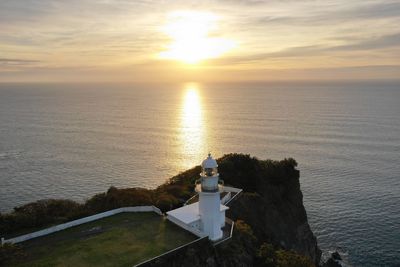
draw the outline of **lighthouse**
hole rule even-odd
[[[231,187],[223,186],[223,181],[219,179],[218,165],[215,159],[208,153],[208,157],[202,162],[201,167],[200,179],[197,180],[195,186],[196,195],[189,199],[184,206],[167,212],[167,219],[185,229],[200,237],[207,237],[212,241],[217,243],[231,237],[233,228],[233,223],[229,219],[225,217],[225,212],[230,208],[225,204],[237,196],[243,190]],[[198,194],[198,201],[193,203],[192,199],[196,199]],[[223,197],[221,199],[221,193],[223,193]],[[229,226],[231,230],[229,231]]]
[[[218,169],[218,165],[215,159],[211,155],[211,153],[209,153],[207,158],[201,163],[202,171],[200,174],[200,181],[196,186],[196,190],[199,195],[199,201],[198,205],[201,224],[200,226],[203,232],[208,235],[210,240],[217,240],[221,238],[223,234],[221,228],[224,224],[225,220],[224,212],[221,218],[221,209],[220,190]]]

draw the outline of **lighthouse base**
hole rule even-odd
[[[201,221],[201,230],[208,235],[210,240],[217,240],[221,238],[223,234],[221,229],[224,225],[225,221],[225,210],[221,211],[220,196],[220,192],[199,192],[199,213]]]
[[[221,229],[225,224],[225,211],[230,208],[226,206],[220,204],[217,222],[219,226],[220,233],[217,231],[211,233],[204,231],[204,224],[201,217],[199,213],[199,202],[195,202],[195,203],[167,212],[167,219],[185,229],[189,231],[197,236],[202,237],[208,236],[210,240],[214,241],[223,238],[223,232]]]

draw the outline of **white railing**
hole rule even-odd
[[[57,225],[38,231],[23,235],[8,239],[1,238],[1,245],[8,243],[18,243],[29,240],[35,238],[43,236],[69,228],[100,219],[114,215],[119,213],[128,212],[154,212],[160,215],[164,215],[163,214],[160,209],[154,206],[138,206],[134,207],[124,207],[111,210],[86,217],[65,223]]]
[[[227,192],[227,193],[221,200],[221,204],[223,204],[223,205],[229,201],[231,197],[231,192]]]
[[[189,202],[197,196],[198,196],[198,193],[197,193],[194,195],[186,201],[183,205],[184,206],[188,205]]]
[[[230,219],[226,217],[225,219],[226,223],[226,224],[230,224],[231,226],[230,232],[229,236],[226,237],[220,240],[213,243],[214,247],[215,246],[232,238],[233,234],[234,225],[234,221],[233,221]]]
[[[230,200],[229,198],[226,203],[223,204],[226,205],[227,205],[239,195],[240,195],[243,190],[242,189],[232,188],[233,189],[238,190],[236,191],[229,191],[232,192],[236,193],[232,196],[231,196]]]
[[[234,192],[238,193],[242,191],[242,189],[237,188],[229,186],[224,185],[224,191],[230,192]]]
[[[142,265],[144,265],[150,262],[167,255],[168,254],[175,252],[183,248],[198,242],[208,237],[201,237],[195,240],[185,244],[181,246],[166,252],[152,258],[148,260],[146,260],[138,264],[134,265],[134,267],[138,267]]]
[[[221,192],[227,192],[227,196],[226,194],[221,200],[221,203],[225,205],[227,204],[237,197],[243,190],[241,189],[228,186],[225,186],[225,185],[221,188]],[[186,201],[183,205],[184,206],[188,205],[190,202],[191,201],[198,196],[198,193],[197,193],[194,195]],[[195,190],[196,192],[200,191],[200,185],[195,185],[199,188]],[[233,195],[232,197],[232,193],[234,193]]]

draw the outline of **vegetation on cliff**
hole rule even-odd
[[[299,254],[292,251],[287,251],[276,247],[271,244],[263,243],[259,247],[259,240],[254,234],[250,226],[239,219],[236,223],[232,239],[215,246],[206,238],[198,242],[162,257],[146,263],[140,267],[201,267],[206,266],[210,267],[231,266],[248,266],[271,267],[310,267],[315,266],[308,257]]]
[[[302,201],[302,194],[300,190],[299,172],[296,168],[297,164],[294,159],[285,159],[281,161],[263,160],[241,154],[228,154],[218,160],[220,176],[227,184],[244,190],[241,196],[231,204],[227,216],[237,222],[233,239],[216,247],[209,247],[204,257],[205,262],[198,257],[199,266],[311,266],[318,263],[320,258],[320,252],[317,246],[316,239],[311,231],[307,221],[307,216]],[[200,165],[173,177],[157,188],[152,190],[140,188],[119,189],[112,187],[106,192],[95,195],[83,204],[68,200],[42,200],[15,208],[13,212],[0,215],[0,233],[4,233],[8,236],[12,236],[50,225],[60,223],[112,209],[125,206],[148,205],[154,205],[165,211],[181,206],[184,202],[194,194],[194,183],[200,172]],[[168,266],[179,266],[179,257],[175,257]]]

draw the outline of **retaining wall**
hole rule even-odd
[[[171,216],[167,216],[167,219],[176,224],[182,228],[188,231],[201,238],[207,236],[206,234],[200,231],[194,227],[192,227]]]
[[[29,240],[35,238],[43,236],[66,229],[72,227],[80,225],[85,223],[90,222],[103,218],[111,216],[119,213],[128,212],[154,212],[160,215],[164,215],[163,214],[160,209],[154,206],[138,206],[134,207],[124,207],[112,210],[86,217],[65,223],[54,226],[38,231],[16,237],[8,239],[1,238],[1,244],[8,243],[18,243]]]

